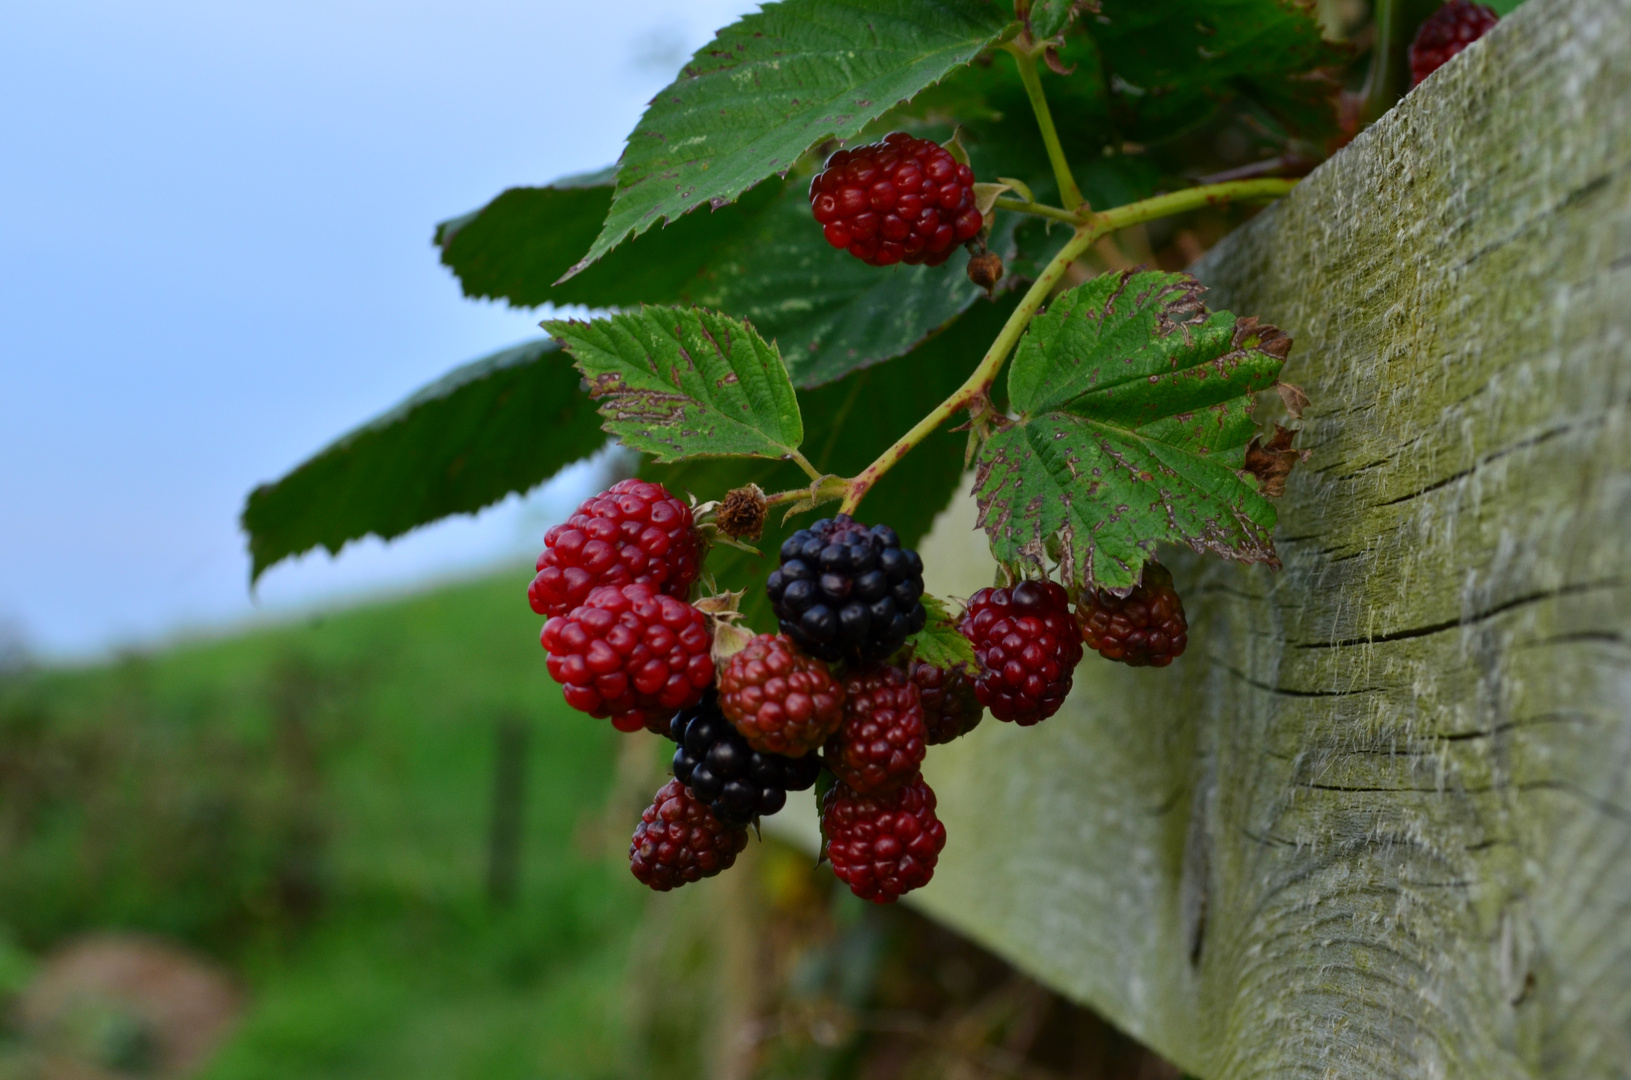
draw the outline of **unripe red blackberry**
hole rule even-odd
[[[974,690],[979,671],[967,662],[941,667],[913,659],[909,666],[909,676],[919,690],[929,746],[943,744],[973,730],[983,717],[984,710]]]
[[[929,882],[946,840],[946,830],[935,814],[935,795],[919,774],[907,785],[885,795],[860,795],[839,782],[828,791],[823,801],[822,824],[827,841],[826,853],[835,873],[858,897],[879,903],[891,903],[903,894]]]
[[[922,561],[915,551],[901,548],[896,533],[884,524],[868,528],[844,513],[795,532],[780,548],[780,567],[767,576],[766,589],[782,630],[805,654],[829,661],[844,660],[861,665],[881,660],[895,652],[909,635],[922,629],[928,617],[923,602]]]
[[[872,794],[894,789],[916,776],[926,753],[927,735],[918,688],[901,668],[880,666],[846,677],[843,723],[828,742],[824,755],[828,767],[840,781],[858,793]]]
[[[565,699],[572,707],[596,717],[610,718],[620,731],[634,731],[643,726],[664,733],[674,711],[696,703],[714,682],[715,670],[710,654],[711,638],[702,612],[681,600],[658,593],[644,584],[596,587],[583,605],[546,623],[540,639],[547,650],[549,675],[563,685]]]
[[[759,635],[730,657],[719,677],[719,702],[722,711],[753,749],[797,758],[819,748],[843,720],[843,687],[822,661],[799,654],[787,637],[780,635]]]
[[[657,793],[652,804],[641,814],[641,821],[634,831],[629,854],[631,871],[638,880],[657,891],[665,891],[717,874],[731,866],[748,839],[745,828],[723,824],[716,815],[678,780],[671,780]]]
[[[814,753],[795,758],[754,750],[719,710],[717,695],[711,690],[701,703],[674,714],[668,734],[678,745],[672,760],[673,775],[727,824],[746,825],[758,817],[773,815],[785,805],[787,792],[810,789],[820,774],[821,761]]]
[[[983,588],[972,597],[958,628],[973,646],[983,671],[976,683],[976,695],[998,720],[1030,726],[1056,713],[1071,689],[1073,671],[1083,654],[1079,625],[1070,611],[1066,591],[1054,582],[1024,581],[1010,588]]]
[[[619,482],[607,491],[584,501],[569,520],[548,530],[528,594],[533,611],[548,617],[563,615],[584,602],[593,588],[606,585],[645,584],[662,593],[684,600],[699,571],[699,547],[691,510],[659,484],[632,479]]]
[[[1468,0],[1448,0],[1421,24],[1409,48],[1409,58],[1412,76],[1411,87],[1415,87],[1450,59],[1486,33],[1498,22],[1498,15],[1490,8]]]
[[[1077,604],[1084,645],[1106,658],[1133,666],[1165,667],[1184,652],[1187,644],[1187,624],[1182,604],[1168,571],[1158,563],[1148,562],[1145,567],[1140,582],[1127,597],[1121,598],[1103,590],[1089,589]]]
[[[890,133],[879,143],[839,150],[829,157],[822,172],[811,181],[810,198],[813,214],[829,243],[877,267],[898,263],[939,265],[959,244],[976,236],[984,224],[973,195],[974,175],[969,167],[958,163],[950,152],[930,141],[917,139],[903,132]]]

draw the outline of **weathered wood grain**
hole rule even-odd
[[[1281,499],[1281,572],[1170,557],[1192,617],[1191,652],[1168,671],[1132,671],[1089,657],[1065,713],[1034,730],[987,723],[968,740],[934,751],[927,768],[952,839],[921,906],[1018,962],[1207,1080],[1271,1077],[1631,1077],[1631,12],[1628,0],[1532,0],[1199,267],[1213,306],[1274,321],[1297,338],[1285,376],[1313,399],[1301,443],[1315,451]]]

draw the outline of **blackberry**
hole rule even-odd
[[[759,635],[728,659],[719,677],[720,708],[753,749],[796,757],[818,749],[843,720],[843,687],[823,662],[797,653],[788,637],[776,635]]]
[[[657,891],[666,891],[719,873],[731,867],[747,840],[746,829],[721,822],[716,815],[678,780],[671,780],[657,793],[652,804],[646,808],[634,832],[629,853],[631,871],[638,880]]]
[[[919,688],[928,745],[943,744],[972,731],[983,718],[984,710],[975,692],[975,683],[979,674],[977,668],[965,662],[941,667],[913,659],[908,670],[912,682]]]
[[[1146,564],[1139,583],[1125,599],[1103,590],[1090,589],[1077,604],[1084,645],[1106,658],[1133,666],[1165,667],[1183,653],[1187,644],[1187,624],[1181,600],[1174,587],[1170,573],[1161,565],[1151,562]]]
[[[766,586],[782,631],[806,654],[828,661],[844,660],[863,664],[884,659],[926,624],[927,615],[920,598],[923,594],[922,561],[916,552],[901,547],[894,531],[883,524],[869,528],[842,513],[796,532],[781,545],[780,568],[768,576]]]
[[[1083,654],[1080,626],[1070,611],[1067,593],[1057,583],[1025,580],[1010,588],[983,588],[972,597],[958,628],[973,646],[982,668],[975,686],[976,695],[996,719],[1030,726],[1056,713],[1071,688],[1073,671]]]
[[[754,750],[719,710],[717,694],[711,689],[701,703],[674,714],[668,734],[678,745],[672,761],[673,775],[726,824],[745,825],[758,817],[776,814],[785,804],[788,791],[804,791],[814,785],[822,765],[815,755],[793,758]]]
[[[1454,56],[1488,32],[1498,22],[1498,16],[1491,8],[1466,0],[1450,0],[1434,11],[1419,27],[1408,50],[1412,76],[1412,89]]]
[[[878,143],[836,151],[811,183],[810,200],[813,214],[829,243],[876,267],[899,263],[937,265],[945,261],[957,245],[978,235],[984,222],[974,200],[972,171],[935,143],[895,131]]]
[[[583,605],[545,623],[541,636],[551,677],[562,684],[565,700],[572,707],[596,717],[611,719],[619,731],[632,732],[644,726],[661,732],[672,712],[698,702],[715,680],[715,667],[710,655],[711,639],[703,613],[693,606],[641,584],[596,587]]]
[[[836,874],[859,898],[885,904],[929,882],[946,841],[946,830],[935,814],[936,796],[920,775],[908,784],[886,795],[860,795],[841,783],[829,790],[822,805],[822,828],[827,841],[825,852]]]
[[[583,502],[569,520],[548,530],[528,594],[533,611],[547,617],[563,616],[584,603],[594,587],[644,583],[661,593],[684,600],[699,571],[699,546],[691,510],[659,484],[630,478]]]
[[[845,680],[843,722],[824,749],[827,764],[837,778],[858,793],[871,794],[894,789],[916,776],[926,753],[927,735],[918,688],[901,668],[883,666],[852,674]]]

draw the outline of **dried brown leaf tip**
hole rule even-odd
[[[756,541],[761,537],[767,514],[767,502],[764,492],[756,485],[751,484],[745,487],[734,489],[728,492],[716,512],[715,522],[719,529],[729,537]]]
[[[1274,433],[1267,444],[1262,444],[1259,436],[1254,436],[1245,452],[1245,470],[1257,478],[1261,494],[1273,498],[1283,494],[1287,477],[1296,464],[1307,459],[1311,451],[1295,449],[1290,446],[1297,432],[1276,423]]]
[[[1301,388],[1291,384],[1280,382],[1275,387],[1289,415],[1295,419],[1300,419],[1310,402],[1306,394]]]

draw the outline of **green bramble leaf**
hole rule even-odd
[[[1205,311],[1199,283],[1186,274],[1130,271],[1102,276],[1062,294],[1034,321],[1016,351],[1008,379],[1011,405],[1020,419],[994,434],[979,451],[975,493],[995,557],[1011,566],[1042,570],[1054,558],[1067,582],[1109,588],[1131,587],[1158,540],[1179,543],[1240,561],[1278,564],[1272,540],[1275,511],[1245,467],[1246,449],[1257,429],[1251,416],[1254,393],[1274,386],[1292,342],[1278,330],[1252,319]]]
[[[462,366],[332,444],[277,481],[257,487],[248,497],[241,519],[252,555],[252,581],[277,562],[321,546],[336,555],[346,543],[372,534],[387,540],[454,513],[472,513],[509,495],[528,490],[571,463],[592,455],[607,442],[591,403],[579,390],[580,378],[556,342],[542,338]]]
[[[632,448],[652,455],[660,463],[700,456],[790,457],[804,439],[797,397],[777,351],[748,324],[714,312],[694,308],[646,307],[589,322],[558,320],[542,324],[568,350],[587,381],[589,395],[599,401],[605,430]]]
[[[978,661],[971,644],[958,629],[945,601],[926,593],[921,599],[927,611],[928,617],[924,629],[908,638],[903,648],[911,657],[928,664],[943,668],[966,664],[977,667]]]
[[[1130,0],[1103,0],[1099,11],[1081,21],[1098,44],[1119,125],[1127,137],[1143,141],[1161,139],[1191,127],[1213,115],[1221,102],[1239,94],[1251,98],[1302,134],[1319,137],[1335,129],[1337,80],[1325,76],[1348,61],[1349,49],[1323,40],[1315,5],[1301,0],[1164,0],[1159,5]]]
[[[901,434],[964,382],[1017,303],[1017,295],[1004,294],[994,303],[982,302],[900,360],[852,372],[842,380],[797,394],[811,435],[803,451],[823,474],[856,475]],[[869,524],[886,523],[895,529],[903,546],[913,549],[952,499],[963,476],[967,433],[943,428],[930,435],[878,481],[856,514]],[[759,631],[773,631],[776,625],[762,586],[767,573],[776,567],[780,545],[795,530],[836,511],[838,504],[831,503],[784,521],[783,507],[772,507],[755,555],[731,547],[714,547],[706,567],[722,587],[747,590],[741,608],[746,623]],[[720,498],[729,490],[753,482],[769,493],[805,487],[810,481],[791,463],[757,459],[700,457],[671,465],[646,464],[641,475],[662,482],[670,491],[706,500]]]
[[[808,150],[829,138],[847,139],[877,117],[968,62],[999,37],[1011,22],[1011,6],[980,0],[782,0],[734,23],[693,56],[677,80],[656,96],[632,134],[619,165],[616,193],[600,235],[568,275],[588,267],[629,237],[706,205],[719,208],[771,175],[785,175]]]

